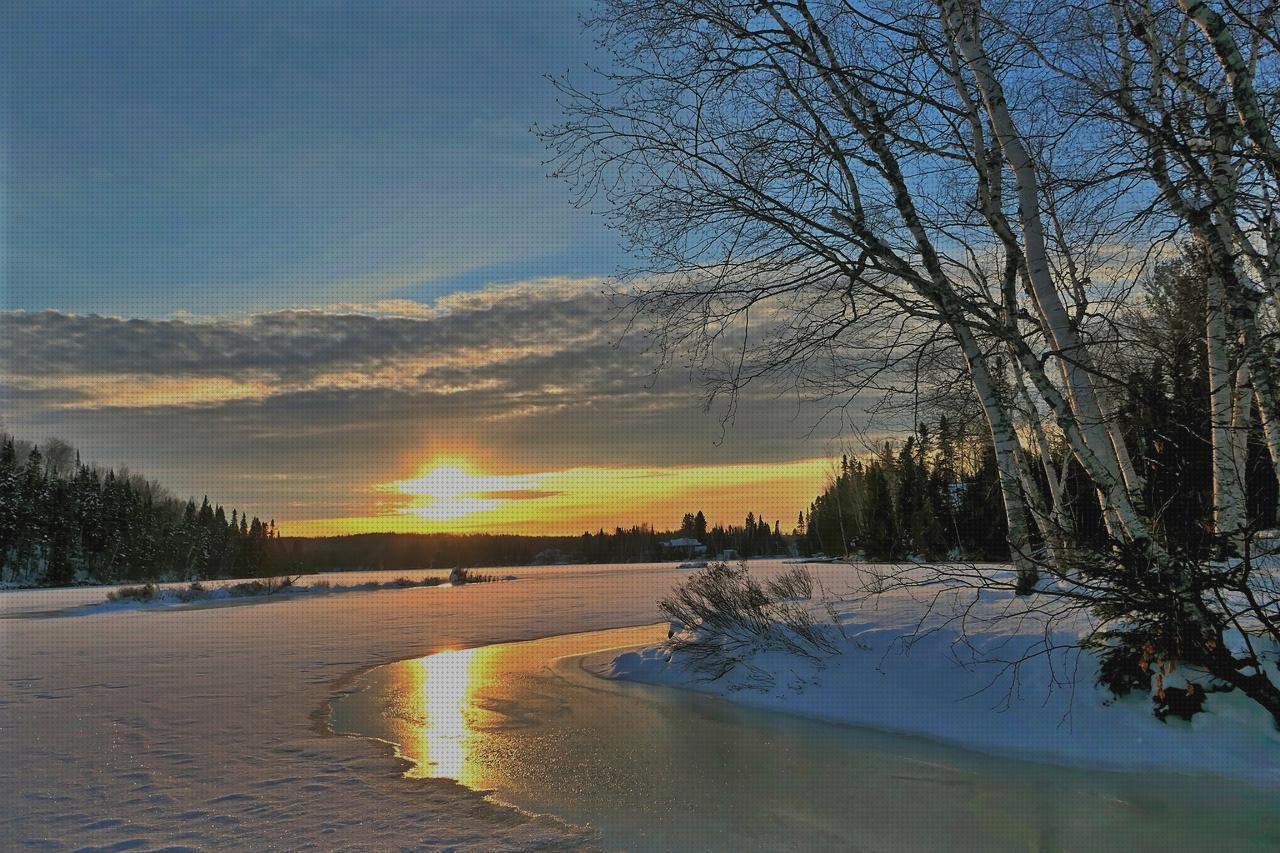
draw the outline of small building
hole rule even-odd
[[[690,538],[678,538],[667,541],[661,542],[662,547],[666,550],[673,551],[687,558],[697,555],[702,555],[706,553],[707,547],[696,539]]]

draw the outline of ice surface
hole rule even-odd
[[[305,847],[381,850],[428,847],[478,850],[592,847],[591,833],[489,803],[482,795],[444,779],[402,779],[403,765],[373,741],[325,736],[313,716],[359,672],[376,665],[453,648],[659,621],[656,601],[684,576],[667,565],[515,569],[519,582],[261,599],[237,606],[129,610],[68,617],[42,615],[63,607],[102,601],[103,589],[0,592],[0,741],[0,847],[134,848]],[[733,691],[736,700],[942,737],[985,748],[1053,752],[1085,764],[1115,757],[1153,767],[1212,770],[1273,780],[1280,753],[1275,736],[1250,708],[1215,694],[1212,711],[1192,724],[1157,722],[1141,700],[1103,707],[1085,669],[1069,716],[1060,691],[1050,696],[1027,675],[1014,707],[1002,713],[995,693],[963,698],[978,679],[943,638],[915,646],[907,656],[890,649],[890,640],[911,621],[910,603],[886,598],[878,609],[847,617],[846,631],[859,643],[816,674],[780,661],[762,660],[778,678],[774,691]],[[618,672],[630,677],[669,680],[678,675],[652,653],[618,661]],[[827,565],[810,567],[829,590],[851,582],[856,568]],[[754,562],[751,570],[769,573],[786,567]],[[401,573],[387,572],[369,577],[388,581]]]
[[[29,616],[103,598],[102,589],[0,593],[0,608],[12,617],[0,620],[0,761],[6,781],[0,788],[0,847],[235,848],[304,847],[382,850],[424,846],[476,850],[591,847],[592,834],[488,803],[483,796],[447,780],[404,780],[402,764],[370,741],[323,735],[312,717],[350,676],[374,665],[443,649],[657,621],[656,600],[671,584],[670,563],[659,566],[578,567],[519,570],[520,582],[308,596],[202,609],[160,608],[68,617]]]

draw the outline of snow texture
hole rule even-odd
[[[1219,775],[1266,786],[1280,785],[1280,737],[1267,712],[1238,693],[1210,694],[1205,711],[1188,722],[1172,717],[1165,723],[1153,716],[1151,696],[1134,693],[1120,700],[1096,685],[1097,658],[1071,647],[1082,625],[1056,624],[1049,636],[1061,648],[1043,655],[1046,623],[1023,610],[1023,601],[1010,593],[982,592],[962,624],[945,618],[956,611],[932,584],[919,589],[886,591],[870,602],[833,601],[841,630],[833,628],[825,605],[810,604],[816,620],[825,624],[840,653],[814,661],[774,649],[761,648],[720,679],[708,681],[682,666],[680,655],[659,647],[618,655],[610,668],[615,677],[711,692],[747,705],[902,734],[922,736],[983,752],[1036,761],[1111,770],[1147,770]],[[1184,666],[1165,679],[1166,686],[1180,686],[1190,679],[1208,680]],[[927,603],[937,607],[938,616],[921,620]],[[1037,654],[1014,669],[1007,665],[1029,653]],[[956,600],[968,604],[973,597],[967,592]],[[827,592],[840,588],[826,579]],[[996,614],[1010,618],[988,622]]]
[[[405,767],[382,744],[327,734],[322,726],[324,705],[357,673],[375,665],[452,648],[658,621],[655,603],[672,582],[670,563],[659,566],[576,567],[517,570],[521,581],[289,598],[259,597],[237,606],[127,610],[69,617],[47,615],[62,608],[103,601],[102,588],[1,592],[0,761],[6,780],[0,787],[0,849],[265,849],[270,847],[362,850],[429,849],[484,850],[591,849],[598,844],[592,833],[490,803],[482,795],[445,780],[401,779]],[[401,573],[364,574],[361,580],[390,581]],[[355,583],[351,575],[330,575],[334,583]]]
[[[520,582],[248,599],[238,606],[162,607],[59,616],[63,608],[102,602],[103,589],[0,592],[0,762],[7,780],[0,788],[0,847],[43,849],[437,849],[478,850],[593,849],[599,842],[590,831],[506,808],[447,780],[410,780],[384,743],[330,735],[324,727],[326,703],[350,687],[352,676],[374,665],[448,649],[659,621],[656,601],[685,576],[666,565],[516,569]],[[845,614],[848,648],[821,667],[774,654],[752,662],[772,678],[772,686],[734,675],[712,685],[694,685],[657,650],[621,655],[613,667],[619,676],[719,691],[735,701],[950,740],[980,749],[1089,764],[1215,772],[1275,783],[1280,746],[1266,721],[1235,697],[1211,696],[1210,711],[1191,724],[1155,721],[1142,697],[1106,706],[1093,688],[1088,659],[1081,662],[1075,690],[1046,690],[1028,670],[1007,709],[1000,687],[968,696],[988,680],[982,667],[968,666],[943,634],[920,641],[907,654],[895,640],[912,624],[914,601],[889,596],[876,609]],[[838,590],[856,581],[856,567],[811,566],[825,589]],[[393,580],[399,573],[327,576],[339,585]],[[762,561],[750,567],[765,577],[786,567]],[[992,634],[976,638],[981,645],[1010,639]]]

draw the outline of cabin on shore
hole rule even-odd
[[[660,543],[664,550],[671,552],[676,556],[681,556],[687,559],[692,557],[705,555],[708,547],[695,538],[677,538]]]

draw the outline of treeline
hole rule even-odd
[[[708,527],[703,512],[686,515],[680,529],[663,533],[649,523],[566,536],[540,536],[493,534],[448,534],[375,533],[322,537],[284,537],[271,542],[274,562],[284,571],[305,572],[359,570],[401,570],[437,568],[600,563],[657,562],[685,557],[686,550],[666,548],[662,543],[677,539],[696,539],[707,547],[708,555],[731,553],[738,557],[771,556],[791,553],[792,536],[781,534],[776,520],[773,525],[749,513],[743,525]]]
[[[1142,500],[1161,545],[1184,560],[1215,558],[1224,541],[1214,530],[1213,441],[1209,361],[1204,332],[1209,319],[1202,283],[1207,273],[1200,258],[1190,255],[1158,266],[1143,303],[1123,318],[1129,345],[1113,355],[1114,373],[1120,379],[1108,395],[1129,453],[1143,480]],[[982,425],[960,430],[943,416],[933,429],[925,424],[896,449],[888,444],[867,460],[844,458],[833,481],[800,519],[808,551],[886,561],[912,557],[934,560],[949,556],[989,560],[1007,560],[1006,519],[991,438]],[[1062,508],[1057,531],[1045,531],[1032,522],[1033,544],[1043,545],[1046,533],[1065,534],[1078,545],[1104,552],[1108,541],[1098,492],[1047,417],[1042,416],[1041,426],[1053,470],[1061,471]],[[1270,465],[1256,403],[1239,429],[1243,449],[1239,473],[1245,497],[1244,533],[1252,537],[1275,526],[1280,512],[1280,489]],[[1051,493],[1042,465],[1029,466],[1041,492]],[[1028,440],[1021,451],[1030,457],[1036,445]]]
[[[580,540],[574,536],[540,536],[493,534],[406,533],[370,533],[317,537],[282,537],[272,543],[278,563],[288,572],[315,572],[361,570],[406,570],[440,568],[544,564],[581,561],[575,547]],[[647,535],[628,536],[627,539],[646,539]],[[648,549],[635,549],[640,553],[649,553]]]
[[[232,510],[229,517],[222,506],[177,500],[161,486],[124,470],[104,469],[83,463],[73,448],[56,438],[39,447],[0,433],[0,582],[19,585],[61,586],[76,583],[213,579],[261,574],[270,570],[275,524]]]
[[[707,545],[707,553],[712,556],[730,554],[742,558],[784,556],[796,553],[794,530],[783,535],[778,519],[771,524],[762,515],[748,512],[742,525],[716,525],[708,529],[707,522],[702,511],[684,516],[681,528],[677,533],[679,538],[694,538]]]
[[[1003,560],[1009,558],[1003,508],[994,452],[988,439],[956,429],[943,415],[934,429],[924,423],[896,449],[888,443],[867,460],[844,456],[830,484],[800,519],[806,551],[884,561],[917,558],[932,560],[960,557],[985,560]]]
[[[630,532],[619,529],[612,533],[601,531],[595,534],[583,533],[576,548],[587,562],[624,562],[633,560],[656,561],[684,556],[687,549],[663,547],[662,543],[674,540],[696,540],[705,547],[707,556],[730,555],[735,558],[748,558],[793,554],[792,537],[781,533],[778,520],[771,524],[762,517],[749,512],[742,525],[709,525],[704,513],[700,510],[684,515],[679,529],[665,533],[657,533],[650,527],[635,528]]]
[[[560,536],[476,533],[472,534],[433,533],[376,533],[315,537],[284,537],[272,542],[276,562],[287,571],[310,572],[359,570],[390,570],[618,562],[645,562],[665,559],[661,541],[671,536],[658,533],[650,524],[612,530]]]

